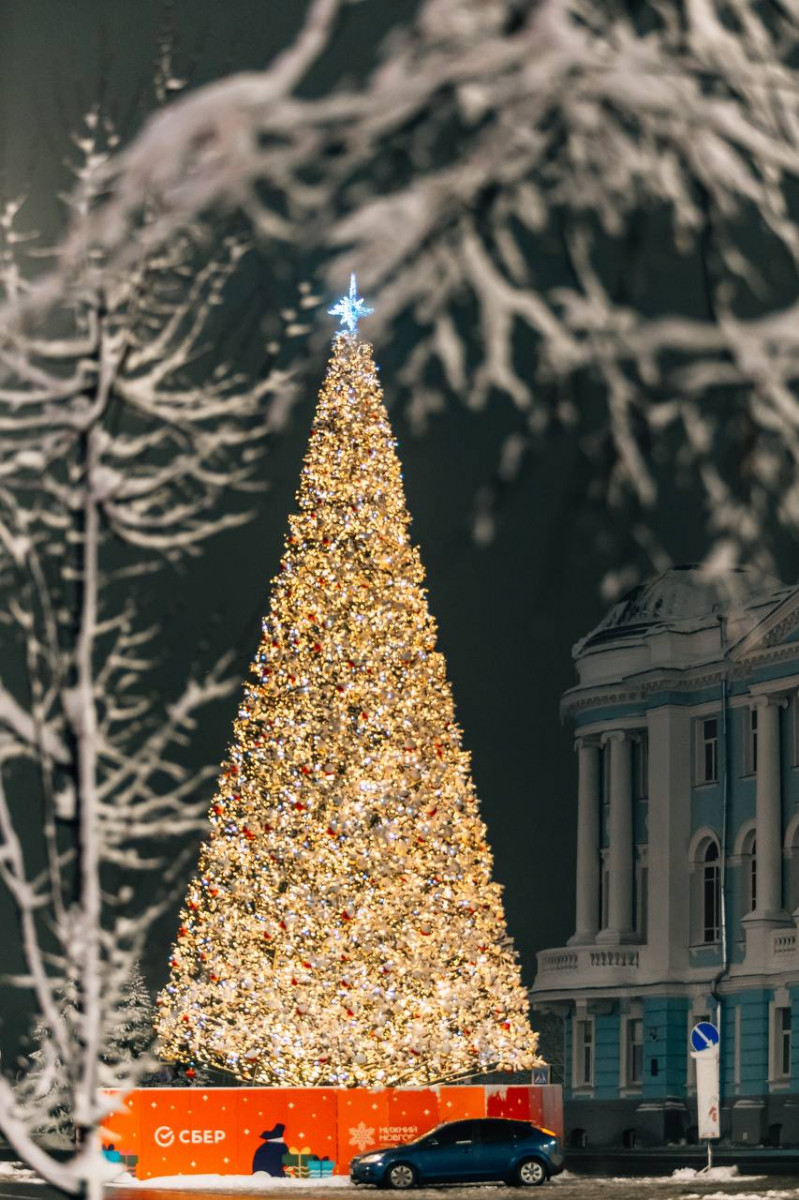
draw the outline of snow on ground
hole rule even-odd
[[[777,1188],[751,1192],[738,1191],[734,1192],[719,1192],[681,1193],[678,1200],[732,1200],[772,1200],[796,1200],[799,1193],[796,1189],[781,1189]]]
[[[216,1174],[175,1176],[138,1179],[125,1172],[111,1181],[110,1186],[136,1187],[162,1190],[240,1192],[257,1193],[285,1189],[352,1187],[349,1176],[329,1176],[322,1178],[278,1178],[260,1172],[254,1175],[222,1175]]]
[[[43,1185],[44,1181],[37,1174],[21,1162],[7,1161],[0,1161],[0,1180],[13,1180],[19,1182],[39,1183]]]
[[[704,1181],[719,1182],[724,1182],[740,1178],[740,1171],[737,1165],[717,1166],[699,1170],[689,1167],[675,1169],[672,1173],[671,1179],[681,1181],[692,1181],[700,1179]],[[760,1180],[764,1176],[747,1176],[751,1180]]]

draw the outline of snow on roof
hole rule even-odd
[[[687,633],[715,625],[720,614],[744,616],[748,614],[759,620],[795,590],[775,578],[749,568],[737,568],[721,574],[711,574],[703,567],[694,564],[672,567],[634,588],[618,601],[596,627],[576,644],[573,652],[576,657],[603,644],[630,637],[640,637],[667,629]]]

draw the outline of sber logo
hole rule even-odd
[[[217,1144],[226,1138],[225,1130],[215,1129],[182,1129],[176,1134],[170,1126],[160,1126],[155,1130],[154,1137],[156,1143],[159,1147],[167,1148],[173,1145],[176,1139],[183,1144]]]

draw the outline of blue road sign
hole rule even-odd
[[[695,1025],[691,1031],[690,1038],[691,1044],[694,1051],[699,1052],[709,1049],[715,1046],[719,1043],[719,1032],[717,1027],[713,1023],[703,1021]]]

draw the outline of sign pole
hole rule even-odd
[[[699,1022],[690,1032],[691,1055],[696,1065],[698,1136],[706,1141],[707,1153],[707,1164],[703,1171],[711,1171],[713,1164],[712,1141],[720,1137],[720,1071],[719,1067],[720,1049],[719,1029],[710,1022]]]

